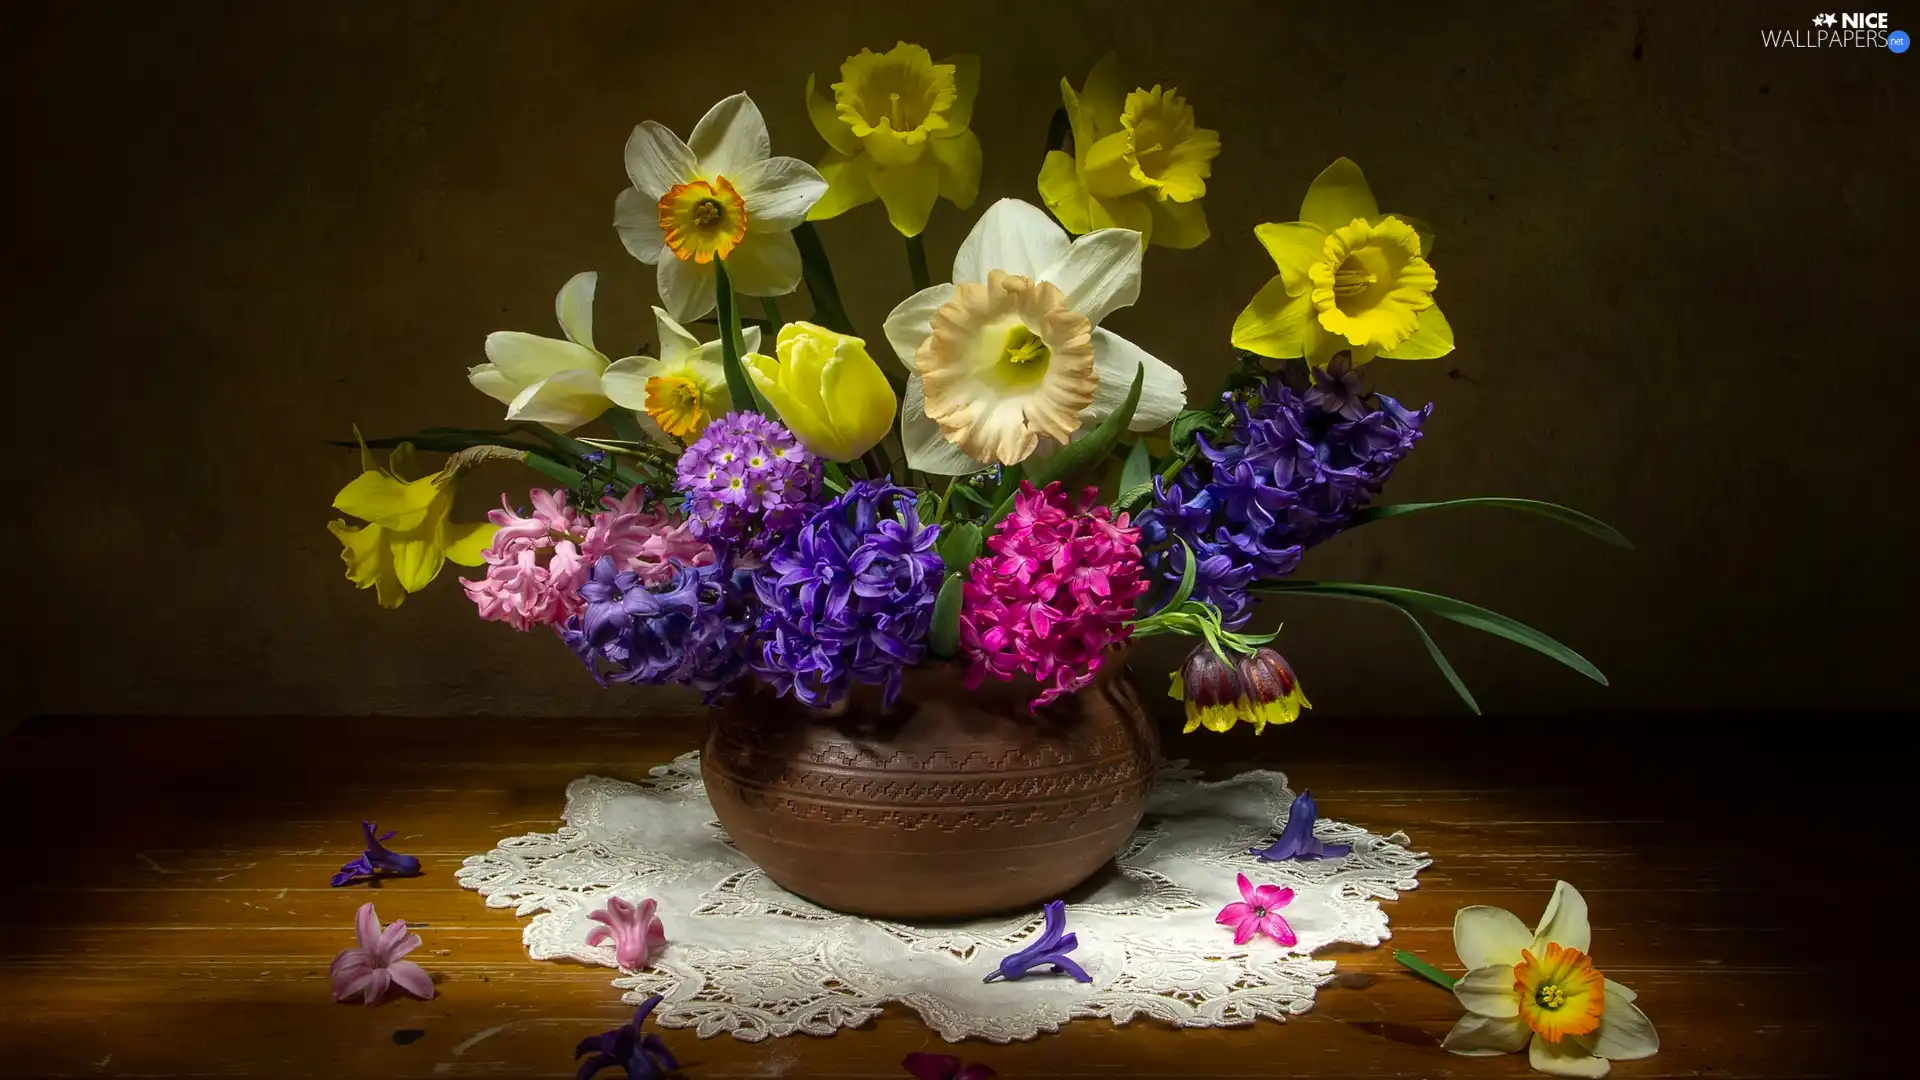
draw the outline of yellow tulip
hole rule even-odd
[[[778,413],[781,420],[812,453],[829,460],[843,462],[859,457],[885,437],[891,429],[897,406],[896,396],[862,339],[841,334],[807,322],[786,323],[777,336],[777,358],[754,352],[743,357],[743,364],[757,388]]]
[[[387,469],[379,468],[362,443],[363,472],[338,493],[333,508],[369,522],[357,527],[340,518],[328,524],[329,531],[342,543],[347,578],[360,588],[374,588],[381,607],[398,607],[409,593],[420,591],[435,578],[447,559],[468,567],[482,564],[481,552],[489,545],[498,527],[488,522],[455,524],[448,521],[455,490],[454,475],[446,470],[409,482],[402,473],[414,471],[412,445],[403,443],[392,451]]]
[[[1194,111],[1175,90],[1156,86],[1123,94],[1118,60],[1110,53],[1096,65],[1079,93],[1063,78],[1060,88],[1072,131],[1073,152],[1049,151],[1039,177],[1039,190],[1049,209],[1067,230],[1078,235],[1109,227],[1124,227],[1140,232],[1145,243],[1177,249],[1197,247],[1210,235],[1202,205],[1212,162],[1221,149],[1218,132],[1196,126]]]
[[[962,55],[935,64],[926,48],[901,42],[882,55],[864,49],[841,65],[841,81],[831,84],[832,100],[816,93],[816,80],[809,75],[806,93],[811,120],[833,151],[818,166],[828,185],[826,193],[808,212],[809,220],[826,220],[878,198],[885,204],[893,227],[906,237],[921,234],[937,199],[943,197],[964,210],[977,198],[982,166],[981,146],[969,127],[979,76],[978,57]]]
[[[1356,366],[1376,358],[1429,359],[1447,355],[1454,347],[1453,331],[1432,298],[1438,281],[1428,259],[1435,239],[1429,226],[1404,215],[1382,215],[1360,168],[1347,158],[1340,158],[1313,180],[1302,203],[1299,222],[1259,224],[1254,231],[1280,271],[1236,318],[1231,343],[1238,349],[1273,358],[1305,358],[1311,366],[1325,367],[1337,351],[1349,351]]]

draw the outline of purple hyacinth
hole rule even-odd
[[[1227,628],[1239,628],[1250,618],[1249,584],[1290,574],[1309,548],[1335,535],[1378,491],[1418,438],[1432,405],[1411,412],[1386,395],[1366,395],[1358,376],[1337,357],[1332,371],[1314,371],[1314,386],[1302,397],[1277,376],[1267,378],[1250,397],[1227,395],[1230,418],[1217,444],[1197,433],[1202,457],[1169,484],[1156,479],[1154,504],[1139,516],[1149,571],[1160,579],[1159,596],[1173,592],[1185,569],[1182,539],[1196,556],[1193,599],[1218,605]]]
[[[660,1080],[679,1070],[679,1064],[660,1036],[644,1031],[644,1025],[650,1014],[662,1001],[661,995],[652,995],[640,1004],[633,1019],[627,1024],[581,1041],[576,1048],[576,1059],[590,1053],[594,1056],[581,1063],[576,1073],[576,1080],[585,1080],[608,1068],[622,1068],[629,1080]]]
[[[799,525],[818,503],[823,469],[820,460],[804,448],[789,429],[757,413],[735,411],[711,423],[700,438],[689,445],[677,463],[677,486],[686,495],[685,510],[694,535],[710,541],[723,541],[752,557],[763,555],[786,533]]]
[[[613,556],[602,556],[581,588],[585,611],[568,619],[559,633],[603,687],[611,682],[689,685],[702,691],[709,704],[721,697],[744,670],[742,642],[753,621],[745,571],[734,571],[725,556],[712,565],[696,567],[675,562],[675,575],[670,582],[648,587],[635,571],[617,571]]]
[[[1309,791],[1304,791],[1291,803],[1285,824],[1278,838],[1269,847],[1252,849],[1248,852],[1266,861],[1283,861],[1301,858],[1324,859],[1344,857],[1351,854],[1351,845],[1331,844],[1320,841],[1314,835],[1314,827],[1317,822],[1317,807]]]
[[[421,863],[417,857],[393,852],[386,848],[383,842],[395,837],[397,829],[379,835],[375,822],[363,820],[363,834],[365,849],[361,855],[343,865],[331,880],[331,887],[339,887],[361,879],[376,880],[384,876],[411,877],[421,873]]]
[[[1078,982],[1092,982],[1091,976],[1066,954],[1077,948],[1077,935],[1065,931],[1065,902],[1056,900],[1043,905],[1044,925],[1041,935],[1025,947],[1001,960],[996,970],[988,974],[982,981],[990,983],[1000,979],[1017,980],[1041,965],[1051,965],[1055,973],[1065,973]]]
[[[771,551],[753,577],[762,608],[752,661],[753,670],[777,690],[813,707],[832,707],[857,683],[884,687],[884,703],[890,706],[899,692],[902,669],[921,662],[944,565],[933,549],[940,527],[920,525],[912,492],[888,483],[862,480],[818,510]]]

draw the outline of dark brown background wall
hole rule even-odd
[[[1435,632],[1491,711],[1913,706],[1909,622],[1915,388],[1915,58],[1878,50],[1764,51],[1759,31],[1806,25],[1808,5],[1601,3],[1540,5],[985,3],[635,3],[55,4],[12,18],[14,313],[7,352],[19,491],[8,625],[33,712],[645,713],[645,694],[598,691],[556,642],[479,622],[449,576],[393,613],[343,581],[326,505],[357,464],[326,439],[496,420],[499,408],[463,381],[491,329],[553,333],[551,295],[575,271],[599,270],[602,342],[639,346],[651,336],[652,273],[625,255],[609,225],[628,131],[648,117],[684,133],[712,100],[745,88],[767,113],[777,152],[815,159],[824,151],[801,105],[804,76],[900,38],[984,57],[975,128],[987,147],[983,203],[964,216],[941,204],[927,242],[938,269],[988,198],[1030,198],[1061,75],[1079,82],[1104,48],[1119,48],[1139,81],[1176,84],[1225,140],[1207,202],[1216,238],[1196,253],[1151,251],[1143,301],[1113,324],[1209,386],[1224,369],[1230,320],[1273,271],[1249,230],[1260,220],[1292,220],[1306,182],[1340,153],[1362,163],[1384,203],[1436,223],[1441,295],[1462,347],[1444,362],[1377,365],[1381,389],[1438,403],[1427,438],[1388,491],[1398,501],[1509,493],[1564,501],[1618,524],[1640,544],[1627,554],[1532,519],[1472,511],[1386,523],[1316,551],[1304,572],[1432,588],[1517,615],[1580,648],[1615,678],[1605,691],[1526,651],[1446,625]],[[1404,624],[1388,611],[1305,600],[1274,610],[1319,716],[1460,711]],[[870,330],[908,289],[900,247],[876,204],[823,229],[855,318]],[[467,516],[533,476],[498,466],[466,484]]]

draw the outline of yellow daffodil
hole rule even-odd
[[[1437,278],[1427,259],[1435,239],[1427,225],[1403,215],[1381,215],[1360,168],[1342,157],[1315,178],[1302,203],[1300,222],[1258,225],[1255,233],[1281,271],[1253,299],[1233,325],[1232,344],[1237,348],[1272,358],[1306,358],[1310,366],[1325,367],[1337,351],[1348,350],[1356,367],[1375,358],[1428,359],[1444,356],[1454,348],[1453,332],[1433,299]]]
[[[1106,228],[1072,240],[1035,205],[1005,198],[986,210],[955,256],[952,282],[923,289],[897,306],[883,325],[890,344],[910,373],[901,409],[901,431],[909,465],[939,475],[964,475],[994,464],[1016,464],[1043,447],[1061,446],[1111,414],[1126,398],[1136,372],[1144,369],[1141,392],[1130,430],[1148,431],[1170,422],[1185,404],[1185,381],[1174,368],[1099,324],[1110,312],[1131,305],[1139,296],[1142,254],[1137,232]]]
[[[1039,190],[1048,208],[1071,233],[1080,234],[1115,226],[1137,230],[1147,243],[1178,249],[1197,247],[1210,234],[1202,206],[1212,162],[1221,149],[1217,131],[1197,127],[1193,109],[1171,88],[1138,89],[1123,94],[1118,59],[1110,53],[1096,65],[1079,93],[1063,78],[1060,88],[1072,131],[1073,152],[1049,151],[1039,177]]]
[[[602,377],[603,391],[614,404],[633,411],[642,427],[663,444],[696,440],[708,423],[734,408],[726,385],[719,340],[703,344],[661,308],[653,308],[659,340],[659,357],[631,357],[611,364]],[[759,349],[762,331],[756,325],[742,329],[744,349],[749,352]]]
[[[565,284],[556,297],[556,315],[566,337],[563,341],[515,331],[489,333],[484,346],[489,362],[468,368],[470,384],[509,407],[505,419],[541,423],[562,433],[595,419],[613,404],[602,382],[609,371],[645,358],[627,358],[612,364],[594,347],[592,309],[598,274],[590,272],[576,275]]]
[[[412,446],[404,443],[392,450],[387,469],[379,468],[363,443],[361,449],[363,472],[337,494],[332,507],[369,523],[357,527],[340,518],[328,524],[329,531],[342,543],[347,578],[360,588],[374,588],[381,607],[398,607],[409,593],[420,591],[436,577],[447,559],[466,566],[478,566],[498,526],[487,522],[455,524],[448,520],[455,493],[455,477],[448,469],[410,482],[403,476],[416,468]]]
[[[851,461],[873,447],[891,430],[897,406],[897,397],[861,339],[838,333],[810,323],[798,322],[784,325],[777,336],[776,358],[752,352],[742,359],[749,376],[786,425],[812,453],[831,461]]]
[[[688,323],[713,311],[716,305],[715,260],[723,260],[734,291],[749,296],[778,296],[794,291],[803,273],[799,252],[791,233],[827,188],[815,168],[795,158],[770,156],[770,139],[761,113],[746,94],[736,94],[718,103],[700,120],[685,143],[662,124],[648,120],[635,128],[626,146],[626,167],[633,186],[617,197],[615,227],[630,255],[657,268],[657,289],[666,309],[678,320]]]
[[[1444,1048],[1465,1056],[1489,1056],[1529,1049],[1530,1063],[1538,1071],[1561,1077],[1604,1077],[1612,1061],[1645,1058],[1657,1052],[1660,1043],[1652,1023],[1635,1004],[1635,992],[1601,975],[1588,954],[1592,936],[1586,901],[1572,885],[1559,881],[1538,925],[1531,933],[1511,911],[1487,906],[1464,907],[1455,917],[1454,938],[1459,959],[1470,970],[1454,984],[1455,996],[1468,1012],[1444,1039]]]
[[[942,197],[964,210],[977,198],[982,166],[981,146],[969,127],[979,76],[978,57],[961,54],[935,64],[926,48],[902,42],[882,55],[865,49],[841,64],[841,81],[831,84],[832,100],[816,93],[816,81],[810,74],[806,90],[810,118],[833,152],[818,166],[829,187],[808,214],[811,220],[825,220],[878,198],[885,204],[892,226],[904,236],[916,236],[924,229],[936,199]]]

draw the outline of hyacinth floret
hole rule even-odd
[[[903,669],[921,662],[942,576],[942,562],[934,550],[940,526],[920,524],[913,492],[883,481],[855,481],[846,492],[818,509],[770,551],[753,579],[762,606],[751,666],[777,691],[812,707],[830,708],[843,700],[856,683],[883,687],[883,704],[890,706],[899,693]]]
[[[619,568],[612,554],[601,556],[581,590],[584,610],[566,620],[560,635],[603,687],[611,683],[680,684],[701,690],[709,705],[725,694],[745,669],[743,641],[754,624],[745,571],[734,571],[725,556],[703,566],[675,563],[670,579],[648,583],[638,571]]]
[[[749,556],[762,556],[805,519],[819,502],[823,465],[786,427],[755,412],[732,412],[711,423],[681,456],[676,467],[677,486],[685,494],[685,511],[696,536],[724,543]]]

